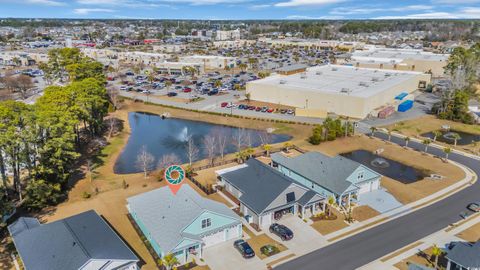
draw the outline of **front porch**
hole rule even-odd
[[[323,202],[322,201],[318,202],[310,203],[304,206],[298,205],[298,211],[299,215],[302,219],[306,219],[316,215],[320,213],[325,212],[326,206],[327,205]]]
[[[179,250],[174,251],[173,253],[177,259],[181,266],[182,265],[194,262],[197,264],[201,262],[200,258],[201,259],[203,255],[203,245],[200,243],[196,243]]]

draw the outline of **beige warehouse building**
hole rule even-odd
[[[395,97],[404,92],[411,93],[419,89],[423,89],[430,83],[431,75],[419,72],[384,70],[335,65],[326,65],[309,68],[306,72],[286,76],[282,75],[276,75],[247,83],[247,92],[253,100],[295,107],[304,115],[308,115],[310,110],[312,116],[318,116],[320,111],[328,112],[359,119],[365,118],[376,109],[395,102]]]
[[[447,64],[449,56],[448,54],[437,54],[430,52],[426,52],[421,50],[409,49],[379,48],[374,47],[369,47],[365,50],[358,50],[352,53],[349,59],[339,59],[337,63],[348,64],[358,67],[399,70],[425,72],[431,73],[433,77],[440,77],[444,76],[444,69]]]

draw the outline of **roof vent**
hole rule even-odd
[[[319,75],[321,75],[324,74],[320,71],[318,71],[314,74]]]
[[[359,86],[363,86],[366,87],[369,85],[365,82],[361,82],[360,81]]]
[[[333,67],[332,66],[332,71],[337,71],[338,69],[339,68]]]
[[[379,78],[377,77],[373,77],[371,80],[374,82],[378,82],[379,80]]]
[[[302,79],[307,79],[307,77],[306,73],[302,73],[300,77]]]
[[[347,93],[348,94],[352,91],[348,88],[342,88],[340,92],[343,93]]]
[[[286,84],[287,83],[286,80],[281,80],[280,79],[279,84]]]

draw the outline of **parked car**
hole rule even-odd
[[[460,216],[462,219],[467,219],[471,214],[471,212],[462,212],[461,211]]]
[[[183,91],[184,93],[188,93],[192,92],[192,89],[188,87],[184,88]]]
[[[271,108],[266,111],[269,113],[273,113],[274,109],[272,108]]]
[[[261,112],[267,112],[268,111],[268,107],[264,106],[261,110]]]
[[[262,107],[256,107],[255,111],[259,112],[260,111],[262,110]]]
[[[167,95],[168,97],[172,97],[177,96],[177,93],[173,92],[168,92]]]
[[[214,89],[208,92],[209,97],[210,96],[218,94],[218,90]]]
[[[467,206],[467,210],[468,209],[474,212],[479,212],[480,210],[480,202],[474,202],[476,203],[471,203]]]
[[[284,241],[286,241],[292,239],[294,235],[292,231],[287,227],[283,225],[277,223],[273,223],[271,226],[270,224],[269,231],[272,233],[278,236]]]
[[[289,109],[288,111],[287,109],[287,114],[291,115],[295,112],[291,109]]]
[[[238,109],[244,109],[245,105],[241,104],[239,104],[238,107]]]
[[[255,253],[249,244],[245,241],[241,239],[234,242],[234,246],[241,254],[244,258],[253,258],[255,255]]]
[[[222,102],[221,105],[222,108],[226,107],[230,104],[227,102]]]

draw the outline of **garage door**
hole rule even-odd
[[[240,229],[239,226],[241,225],[236,225],[238,226],[235,226],[225,229],[225,241],[237,238],[241,237],[240,236],[239,231],[240,233]]]
[[[217,232],[210,235],[205,236],[203,239],[205,246],[206,247],[217,244],[225,241],[225,234],[224,230],[221,231]]]
[[[371,182],[367,182],[360,184],[359,185],[360,188],[359,193],[360,194],[364,193],[369,192],[372,190],[372,182],[370,181]]]

